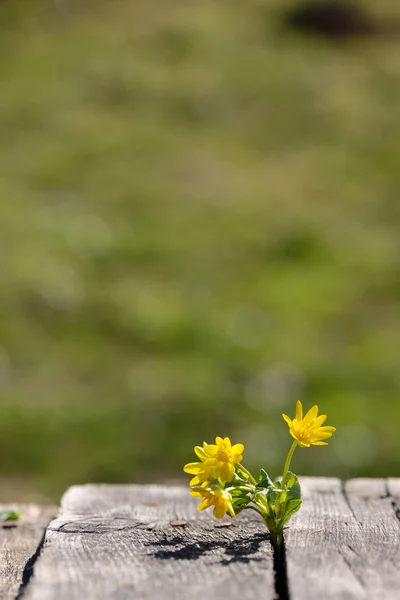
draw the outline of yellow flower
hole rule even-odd
[[[207,458],[204,466],[213,468],[215,477],[220,479],[223,482],[230,482],[233,478],[235,470],[235,464],[238,464],[242,461],[244,448],[244,444],[236,444],[232,446],[230,439],[226,436],[223,440],[221,437],[216,437],[216,444],[209,444],[203,443],[203,450]]]
[[[201,462],[194,462],[186,464],[183,469],[185,472],[196,476],[190,481],[190,486],[193,486],[201,484],[206,484],[211,481],[217,478],[214,472],[214,465],[207,465],[205,464],[209,457],[208,457],[201,446],[196,446],[194,449],[196,455],[200,458]]]
[[[203,510],[208,508],[214,505],[214,509],[213,513],[216,518],[221,518],[228,512],[233,518],[235,515],[232,504],[232,498],[230,493],[215,486],[216,487],[200,488],[194,489],[190,492],[193,497],[203,498],[202,502],[199,504],[198,509]]]
[[[190,484],[191,486],[200,484],[217,479],[223,482],[230,482],[233,478],[235,470],[235,465],[241,462],[244,449],[243,444],[236,444],[232,446],[230,439],[226,436],[223,440],[221,437],[216,437],[216,444],[208,444],[204,441],[203,447],[197,446],[193,449],[201,462],[197,462],[189,463],[184,466],[184,472],[195,475]]]
[[[282,415],[289,427],[290,434],[298,443],[300,447],[310,447],[310,445],[327,445],[327,443],[322,440],[329,439],[336,430],[336,427],[326,426],[322,427],[327,417],[326,415],[322,415],[318,416],[318,406],[316,405],[311,408],[303,418],[303,410],[301,401],[298,400],[296,406],[296,417],[292,420],[285,414]]]

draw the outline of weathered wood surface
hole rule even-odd
[[[7,600],[15,599],[18,593],[24,578],[28,579],[31,560],[41,543],[47,524],[57,513],[57,507],[40,507],[32,505],[0,505],[0,512],[7,510],[15,510],[21,513],[20,521],[16,522],[10,522],[0,525],[0,600]]]
[[[398,600],[400,596],[400,523],[399,518],[400,480],[367,479],[351,480],[343,484],[337,479],[303,478],[302,487],[304,502],[301,510],[293,520],[285,535],[290,600],[350,599]]]
[[[135,599],[179,600],[190,599],[272,600],[275,595],[273,554],[261,520],[248,511],[234,520],[216,521],[210,512],[198,513],[197,501],[190,497],[186,487],[88,485],[71,488],[63,498],[61,516],[50,524],[42,552],[35,565],[34,574],[23,596],[26,600]],[[400,480],[351,480],[344,484],[336,479],[302,478],[304,505],[285,531],[286,551],[286,566],[281,565],[279,582],[280,600],[376,600],[393,600],[400,597]]]
[[[272,600],[274,596],[274,580],[271,548],[262,522],[249,510],[242,519],[217,521],[208,513],[198,513],[196,500],[190,497],[186,487],[88,485],[71,488],[63,498],[61,516],[50,524],[42,553],[35,566],[34,576],[24,595],[24,600],[89,600],[100,599],[205,600],[226,598],[248,600],[258,599],[261,590],[263,600]]]

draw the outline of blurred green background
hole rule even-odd
[[[245,466],[280,472],[291,439],[280,413],[294,414],[295,400],[301,397],[306,408],[317,402],[338,430],[327,447],[299,451],[292,466],[300,474],[351,476],[400,475],[400,231],[400,39],[375,38],[338,43],[288,32],[281,25],[281,10],[295,0],[57,0],[12,0],[0,4],[1,83],[0,106],[1,277],[0,414],[0,497],[4,499],[58,498],[69,484],[89,481],[130,482],[187,480],[180,467],[193,458],[192,446],[222,434],[245,444]],[[392,17],[398,6],[395,0],[367,4],[379,18]]]

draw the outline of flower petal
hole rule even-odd
[[[309,443],[304,442],[304,441],[302,442],[298,440],[299,446],[302,448],[309,448],[311,444]],[[296,437],[295,439],[297,439]]]
[[[204,450],[201,446],[196,446],[194,449],[195,454],[197,455],[200,460],[204,461],[207,457],[207,455]]]
[[[312,442],[312,445],[323,446],[329,445],[325,442],[321,441],[316,441],[318,442]]]
[[[331,426],[326,426],[322,427],[319,427],[316,431],[316,433],[324,432],[328,432],[332,434],[336,431],[336,428]]]
[[[225,446],[228,451],[231,450],[231,441],[229,437],[225,437],[223,441]]]
[[[189,474],[197,474],[203,471],[204,469],[204,464],[200,462],[194,462],[186,464],[183,468],[184,472],[188,473]]]
[[[242,455],[244,451],[244,445],[239,443],[231,447],[231,454],[233,455],[235,454]]]
[[[205,460],[204,463],[201,464],[205,465],[203,466],[209,468],[215,466],[220,462],[215,458],[210,457]]]
[[[220,474],[220,479],[225,482],[230,482],[233,478],[234,472],[234,468],[233,464],[229,463],[223,463]]]
[[[316,418],[318,414],[318,406],[316,405],[314,405],[306,414],[304,417],[304,421],[308,421],[308,422]]]
[[[241,454],[231,454],[231,462],[234,464],[240,464],[243,459],[243,455]]]
[[[205,490],[199,489],[193,489],[191,490],[190,491],[190,495],[194,497],[201,498],[203,498],[210,493]]]
[[[297,400],[296,407],[296,419],[297,421],[301,421],[303,418],[303,411],[302,404],[300,400]]]
[[[319,415],[315,420],[314,426],[316,427],[320,427],[325,421],[327,417],[327,415]]]
[[[226,500],[221,497],[216,500],[216,502],[215,507],[213,512],[215,517],[218,518],[222,518],[226,513]]]
[[[189,484],[190,486],[194,486],[198,485],[202,483],[202,479],[197,475],[193,478],[192,478]]]
[[[198,506],[198,510],[202,511],[208,508],[212,505],[209,498],[205,498]]]
[[[286,414],[282,414],[283,419],[284,419],[289,426],[290,428],[292,425],[292,421]]]
[[[218,446],[214,444],[204,444],[204,452],[205,452],[207,456],[214,456],[216,455],[218,450]]]
[[[309,437],[311,441],[319,440],[323,440],[332,437],[332,433],[330,432],[313,432]]]

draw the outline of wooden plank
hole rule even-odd
[[[387,482],[383,480],[362,479],[348,481],[344,487],[338,479],[302,478],[304,502],[302,509],[294,518],[285,536],[286,541],[288,580],[291,600],[315,600],[319,599],[351,600],[368,599],[393,600],[399,598],[400,582],[400,524],[393,507],[393,499],[389,494]],[[392,480],[392,488],[398,480]]]
[[[16,522],[10,522],[0,527],[0,599],[5,600],[15,599],[24,578],[29,578],[30,559],[34,556],[43,537],[45,529],[50,520],[57,514],[58,508],[49,506],[40,507],[33,505],[0,505],[0,512],[4,510],[14,510],[21,513],[20,520]]]
[[[240,598],[244,600],[254,600],[261,597],[265,600],[272,600],[274,596],[274,583],[272,553],[264,525],[256,515],[247,511],[247,515],[233,521],[228,518],[221,521],[215,519],[210,512],[198,512],[196,499],[190,497],[187,487],[89,485],[71,488],[63,498],[61,516],[50,524],[42,553],[35,566],[34,576],[24,596],[28,600],[119,599],[155,599],[159,600]]]
[[[384,480],[360,479],[347,482],[345,486],[345,492],[354,516],[359,525],[359,537],[363,538],[363,545],[360,549],[357,545],[354,550],[349,543],[350,550],[353,554],[352,569],[367,589],[370,597],[386,599],[398,599],[400,594],[400,523],[393,506],[394,500],[389,491],[388,482]]]

